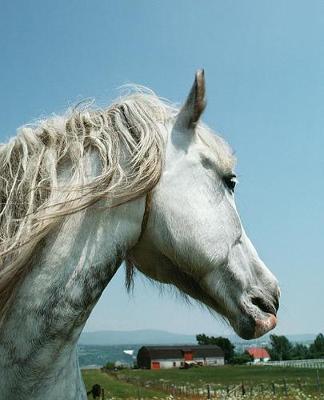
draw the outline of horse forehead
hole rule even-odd
[[[236,159],[231,148],[227,142],[221,137],[207,128],[200,128],[197,133],[197,142],[200,154],[202,155],[214,163],[219,171],[225,173],[230,173],[234,170],[236,163]]]

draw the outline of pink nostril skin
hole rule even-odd
[[[255,321],[255,333],[254,338],[257,338],[263,335],[269,331],[275,328],[277,323],[277,319],[276,316],[272,315],[269,316],[269,317],[263,320],[258,319],[258,320]]]

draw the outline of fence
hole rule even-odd
[[[324,399],[324,385],[321,384],[318,371],[314,371],[314,378],[312,382],[297,379],[293,382],[284,377],[280,380],[267,383],[262,383],[254,384],[250,382],[246,383],[244,382],[234,385],[202,384],[199,388],[192,385],[178,385],[165,380],[155,381],[146,380],[136,377],[131,377],[118,372],[112,375],[118,380],[133,384],[137,386],[140,394],[140,388],[149,389],[156,389],[170,395],[174,398],[203,399],[227,400],[235,398],[242,398],[247,399],[252,397],[256,399],[269,395],[288,397],[296,400],[301,392],[305,395],[316,395],[318,399]]]
[[[276,361],[270,361],[266,363],[265,364],[265,365],[274,366],[279,367],[277,366],[286,367],[305,368],[320,369],[324,369],[324,359],[307,359],[305,360],[296,360]]]

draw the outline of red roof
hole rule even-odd
[[[251,347],[246,350],[250,356],[251,356],[255,359],[268,358],[270,358],[270,356],[266,349],[262,348],[255,347]]]

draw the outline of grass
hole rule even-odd
[[[105,398],[132,399],[143,398],[148,399],[165,397],[165,393],[158,391],[146,389],[142,387],[138,387],[134,384],[123,382],[117,380],[113,377],[109,375],[98,370],[83,370],[82,374],[86,387],[87,392],[91,390],[94,384],[98,384],[104,389],[105,393]]]
[[[189,382],[194,385],[209,384],[235,385],[244,382],[247,384],[270,384],[273,382],[282,382],[284,377],[287,383],[296,383],[298,378],[304,383],[311,383],[316,384],[316,370],[312,369],[275,367],[265,366],[226,366],[222,367],[207,367],[186,369],[150,370],[125,370],[120,373],[130,378],[134,378],[143,380],[158,381],[161,379],[170,381],[176,384],[185,384]],[[322,382],[324,382],[324,370],[320,370],[319,375]]]
[[[238,387],[243,381],[247,391],[246,399],[266,400],[281,399],[289,400],[306,399],[324,399],[324,370],[319,370],[319,375],[322,386],[322,395],[318,394],[316,370],[310,369],[256,366],[227,366],[223,367],[213,367],[194,368],[186,370],[175,369],[161,370],[123,370],[116,373],[107,373],[97,370],[84,370],[83,375],[87,390],[91,390],[92,384],[99,383],[105,390],[105,399],[168,399],[171,392],[171,385],[179,387],[184,386],[191,389],[191,395],[182,395],[178,392],[175,398],[198,399],[207,398],[206,392],[207,384],[216,389],[216,393],[222,389],[224,394],[227,387],[231,388]],[[229,399],[233,397],[217,394],[212,399]],[[284,378],[288,387],[288,397],[284,392]],[[272,395],[272,383],[276,384],[276,395]],[[261,395],[261,384],[265,387],[265,392]],[[254,388],[253,396],[250,391],[250,387]]]

